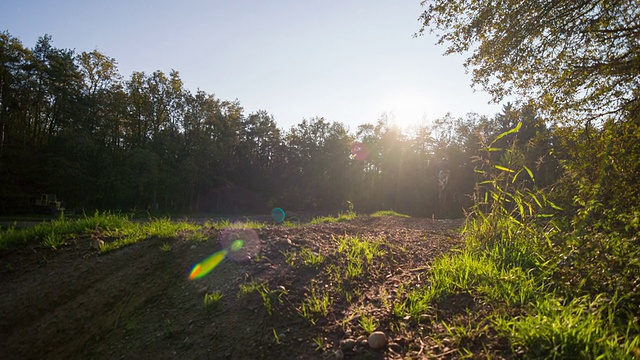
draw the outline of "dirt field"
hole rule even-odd
[[[437,322],[398,318],[391,312],[392,305],[403,300],[402,288],[428,285],[429,261],[460,243],[456,230],[462,221],[363,216],[348,222],[301,226],[293,228],[275,225],[244,233],[246,247],[237,253],[232,253],[206,277],[192,281],[188,279],[191,266],[224,247],[224,231],[209,230],[209,241],[197,241],[180,238],[166,239],[154,238],[105,254],[91,247],[91,237],[82,238],[56,251],[40,247],[18,247],[0,253],[0,359],[268,359],[451,358],[460,356],[448,344]],[[346,235],[383,239],[384,255],[375,259],[371,269],[378,269],[349,284],[355,296],[349,301],[333,291],[328,269],[336,257],[337,237]],[[330,304],[326,315],[313,324],[299,314],[300,309],[311,288],[324,289],[330,296]],[[358,321],[363,314],[373,316],[389,340],[382,350],[373,350],[361,339],[367,335]],[[304,248],[325,256],[325,262],[319,266],[292,266],[286,262],[286,255]],[[277,296],[271,298],[270,309],[258,292],[241,295],[240,284],[262,282]],[[222,293],[220,303],[214,307],[204,306],[205,293]],[[466,299],[451,299],[451,306]]]

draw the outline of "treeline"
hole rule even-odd
[[[20,40],[5,32],[0,34],[0,212],[7,214],[24,210],[32,197],[42,193],[54,193],[74,209],[151,210],[178,212],[241,213],[266,211],[275,206],[296,210],[331,211],[345,209],[352,203],[358,211],[390,209],[421,216],[461,216],[464,207],[469,206],[477,176],[479,150],[492,137],[523,122],[515,143],[521,150],[519,162],[533,170],[539,187],[553,184],[559,175],[558,159],[551,155],[552,144],[559,144],[552,129],[528,107],[517,109],[509,105],[492,118],[471,113],[464,118],[444,117],[405,134],[383,115],[373,122],[349,130],[344,124],[317,117],[304,120],[287,130],[280,129],[266,110],[246,114],[239,101],[222,100],[201,90],[193,92],[184,87],[178,72],[134,72],[126,80],[118,72],[116,60],[97,51],[77,53],[72,50],[54,48],[50,35],[41,37],[32,49],[24,47]],[[448,158],[450,195],[445,206],[438,206],[437,167],[443,158]]]

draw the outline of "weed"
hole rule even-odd
[[[347,265],[346,273],[345,273],[347,278],[350,279],[354,279],[362,277],[364,274],[364,268],[362,263],[360,262],[349,262]]]
[[[394,302],[392,309],[392,313],[398,318],[403,318],[406,314],[406,308],[407,300],[400,302]]]
[[[367,334],[370,334],[375,331],[379,324],[375,319],[376,318],[372,315],[366,316],[368,315],[361,315],[359,320],[358,323]]]
[[[171,246],[168,242],[164,242],[160,247],[161,252],[162,251],[164,251],[166,252],[171,250]]]
[[[240,291],[238,297],[251,293],[256,292],[261,296],[264,306],[269,316],[273,315],[273,305],[274,301],[281,303],[283,302],[282,297],[288,293],[285,289],[281,287],[273,290],[270,290],[266,282],[259,282],[251,281],[249,284],[240,284]]]
[[[317,295],[313,287],[311,290],[311,295],[304,299],[299,312],[302,316],[310,322],[315,325],[317,315],[326,316],[328,312],[328,308],[330,303],[329,294],[325,292],[321,295]]]
[[[315,351],[321,351],[324,347],[325,340],[324,339],[322,336],[318,336],[313,339],[313,340],[316,345]]]
[[[204,304],[205,308],[210,309],[214,309],[218,307],[223,296],[222,292],[218,291],[214,291],[213,293],[205,293],[204,298]]]
[[[63,246],[65,243],[65,238],[60,234],[54,233],[56,232],[52,232],[45,235],[44,234],[44,238],[42,241],[42,245],[46,247],[50,247],[51,249],[55,250],[59,247]]]
[[[324,257],[320,253],[316,253],[312,252],[309,248],[302,248],[299,255],[304,265],[317,267],[325,261]]]
[[[275,329],[276,328],[272,328],[272,332],[277,345],[281,344],[280,343],[280,339]]]
[[[289,266],[294,267],[295,265],[296,256],[296,252],[294,251],[289,251],[281,250],[281,254],[285,257],[285,261]]]

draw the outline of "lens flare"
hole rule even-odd
[[[278,207],[276,207],[271,211],[271,215],[274,220],[279,223],[283,222],[285,218],[286,215],[284,210]]]
[[[238,251],[242,248],[244,244],[243,240],[239,239],[233,241],[230,247],[231,250],[234,251]]]
[[[226,258],[232,261],[239,262],[249,261],[252,257],[258,254],[260,246],[260,241],[257,234],[253,229],[247,228],[243,229],[225,229],[221,231],[220,242],[224,249],[218,251],[201,262],[193,266],[189,276],[189,280],[199,279],[205,276],[215,268]]]
[[[193,267],[191,272],[189,276],[189,280],[192,280],[202,278],[210,272],[222,262],[226,256],[228,252],[225,248],[215,253]]]

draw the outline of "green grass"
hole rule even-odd
[[[240,290],[238,294],[239,298],[247,295],[251,293],[257,292],[261,296],[263,303],[264,308],[266,309],[269,316],[273,315],[274,305],[276,303],[283,303],[283,296],[287,295],[288,291],[283,288],[279,288],[271,290],[267,282],[250,281],[249,283],[243,284],[240,285]]]
[[[211,227],[217,230],[228,229],[244,229],[248,228],[253,229],[260,229],[265,228],[266,224],[261,222],[249,220],[234,222],[224,219],[226,220],[221,220],[214,223],[207,222],[204,227]]]
[[[320,265],[325,261],[325,257],[321,254],[320,253],[316,253],[305,247],[306,248],[302,248],[299,254],[300,258],[305,266],[313,266],[317,268]]]
[[[19,229],[12,227],[0,233],[0,250],[13,246],[35,242],[39,242],[41,245],[55,250],[83,235],[95,234],[112,240],[104,244],[100,250],[105,253],[152,237],[165,238],[175,237],[181,234],[188,234],[188,239],[200,239],[204,236],[200,232],[201,226],[185,222],[174,222],[167,218],[155,219],[142,223],[132,221],[129,216],[106,212],[102,213],[97,212],[93,215],[73,219],[63,218],[41,223],[35,226]]]
[[[383,211],[378,211],[371,214],[370,216],[375,217],[393,216],[397,217],[410,218],[410,216],[408,215],[399,213],[393,210],[381,210]]]
[[[208,309],[214,309],[218,307],[220,303],[223,296],[222,292],[218,291],[214,291],[213,293],[205,293],[204,298],[204,307]]]
[[[514,318],[507,316],[496,316],[494,322],[496,329],[505,336],[509,338],[515,351],[521,349],[535,357],[553,359],[581,358],[600,359],[629,359],[633,358],[632,354],[640,348],[639,326],[633,319],[629,319],[627,323],[618,324],[615,314],[615,302],[600,294],[593,300],[588,296],[576,298],[570,301],[564,301],[554,296],[540,296],[526,315]]]
[[[335,216],[330,216],[332,215],[321,217],[317,217],[313,218],[310,222],[311,225],[326,223],[345,222],[353,219],[358,216],[355,212],[351,211],[342,212]]]
[[[378,329],[379,324],[376,320],[375,316],[371,315],[367,316],[368,315],[361,315],[359,319],[358,323],[360,326],[365,332],[365,333],[370,334],[376,330],[377,327]]]
[[[306,297],[303,301],[300,307],[299,311],[300,315],[312,324],[315,325],[316,322],[319,316],[325,316],[327,315],[330,302],[329,294],[325,292],[318,294],[312,286],[311,290],[311,294]]]

